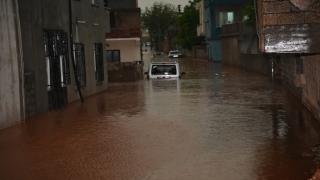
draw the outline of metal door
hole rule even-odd
[[[48,96],[49,110],[56,109],[62,107],[68,103],[67,89],[66,85],[70,84],[70,72],[68,56],[68,37],[66,32],[60,31],[44,31],[45,56],[47,69],[47,84]]]

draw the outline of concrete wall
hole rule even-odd
[[[108,45],[107,50],[120,50],[121,56],[121,62],[125,62],[140,61],[142,60],[141,43],[141,12],[139,8],[135,8],[131,9],[114,10],[115,14],[116,22],[116,27],[111,29],[111,32],[106,35],[106,41]]]
[[[200,46],[195,46],[193,47],[194,55],[193,57],[196,59],[207,59],[206,48],[206,46],[204,45]]]
[[[234,22],[238,22],[243,20],[243,17],[240,12],[241,8],[248,0],[235,1],[235,0],[226,0],[222,1],[205,1],[205,3],[206,7],[204,12],[205,16],[208,20],[205,26],[206,38],[206,40],[208,44],[207,49],[207,53],[208,59],[213,61],[216,62],[222,62],[223,59],[222,54],[222,44],[220,36],[222,32],[222,30],[220,26],[220,12],[233,12],[234,14]]]
[[[109,46],[108,45],[107,50],[120,50],[120,61],[122,62],[126,62],[141,61],[140,46],[140,38],[133,39],[127,40],[125,38],[122,40],[109,40],[107,39],[106,41]]]
[[[17,1],[13,0],[0,0],[0,50],[1,54],[0,59],[0,124],[0,129],[20,122],[24,120],[23,90],[23,81],[22,76],[23,72],[23,68],[21,48],[20,34],[19,19],[16,15],[18,11]]]
[[[27,110],[32,110],[32,112],[26,112],[31,115],[42,113],[48,111],[49,107],[48,100],[47,84],[46,67],[44,47],[43,32],[45,30],[62,30],[68,33],[68,16],[68,1],[62,0],[49,0],[45,1],[41,0],[18,0],[20,9],[19,8],[19,13],[21,21],[21,31],[22,37],[24,69],[26,73],[27,78],[25,78],[26,90],[26,102],[28,106],[35,106],[34,108],[27,106]]]
[[[85,87],[82,88],[82,93],[84,97],[90,96],[97,93],[104,91],[108,88],[108,80],[107,68],[106,51],[103,51],[104,73],[104,81],[98,84],[95,79],[95,73],[94,52],[93,47],[94,43],[103,43],[103,49],[106,49],[105,40],[105,35],[110,32],[109,16],[109,12],[103,8],[103,0],[95,0],[95,4],[99,7],[91,6],[91,1],[72,1],[73,5],[73,25],[74,43],[83,43],[85,48],[85,55],[86,77],[87,83]],[[75,82],[76,81],[72,80],[72,84],[68,88],[68,94],[69,102],[79,100],[78,94],[75,88]],[[81,21],[85,21],[85,24],[76,24],[76,20]],[[99,25],[93,25],[94,23]]]
[[[231,35],[226,35],[222,37],[222,55],[223,63],[225,64],[237,66],[239,67],[241,65],[240,60],[240,51],[239,40],[238,35],[233,35],[229,34]]]
[[[303,58],[303,70],[305,77],[305,85],[303,86],[302,97],[302,101],[305,106],[320,120],[320,55],[308,55]]]
[[[258,54],[257,51],[258,51],[257,44],[257,38],[253,45],[250,53],[247,52],[248,47],[251,40],[252,40],[253,34],[252,30],[248,27],[242,22],[232,24],[224,25],[222,27],[221,42],[222,40],[222,55],[223,63],[226,64],[235,66],[252,71],[267,75],[271,74],[270,73],[269,55],[267,54]]]
[[[27,110],[31,111],[26,113],[31,116],[48,111],[49,109],[47,85],[47,78],[44,47],[44,30],[60,30],[66,32],[70,35],[69,28],[69,5],[67,0],[18,0],[20,9],[20,13],[23,51],[24,69],[26,73],[25,84]],[[106,90],[108,84],[106,56],[106,52],[103,50],[104,66],[104,81],[97,84],[95,79],[93,43],[102,43],[105,50],[105,34],[111,30],[108,23],[109,19],[108,11],[103,8],[103,0],[95,0],[95,6],[91,5],[91,1],[76,1],[72,0],[73,21],[72,19],[74,43],[83,43],[85,48],[86,83],[86,86],[82,88],[83,97],[87,97],[99,92]],[[76,86],[71,59],[71,50],[69,45],[68,49],[69,53],[69,61],[71,80],[71,84],[67,86],[68,102],[72,102],[80,99],[75,87]],[[76,21],[85,21],[85,24],[77,24]],[[94,23],[99,25],[93,25]]]
[[[253,31],[242,22],[231,24],[222,26],[222,32],[221,36],[222,46],[222,55],[223,63],[225,63],[231,65],[240,66],[241,62],[240,55],[243,54],[247,54],[249,45],[252,40],[254,35],[255,35]],[[256,54],[258,53],[258,49],[257,44],[258,39],[256,38],[255,38],[251,49],[251,53]]]
[[[140,8],[134,8],[132,9],[112,9],[111,11],[115,12],[115,25],[116,27],[111,29],[111,32],[106,35],[107,39],[112,38],[124,38],[141,37],[141,12]]]
[[[197,28],[197,35],[200,36],[204,36],[205,34],[205,25],[206,21],[205,16],[205,12],[204,1],[202,0],[199,2],[198,2],[196,7],[199,12],[199,23],[200,23]]]

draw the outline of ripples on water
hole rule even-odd
[[[308,179],[315,170],[315,164],[311,156],[306,156],[310,147],[319,141],[319,128],[310,116],[281,84],[271,83],[267,77],[232,67],[200,61],[181,59],[180,62],[183,70],[187,73],[183,78],[172,80],[146,80],[135,82],[110,84],[109,90],[98,95],[85,99],[85,103],[73,103],[63,109],[40,115],[25,123],[0,131],[0,179],[148,179],[191,179],[247,179]]]

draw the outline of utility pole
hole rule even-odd
[[[161,39],[160,30],[160,24],[159,17],[160,16],[156,15],[157,16],[158,24],[158,51],[160,51],[160,43]]]

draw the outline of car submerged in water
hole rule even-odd
[[[182,53],[178,50],[171,50],[173,51],[169,51],[168,58],[178,58],[183,57]]]
[[[185,73],[186,72],[181,72],[181,69],[179,63],[175,62],[151,62],[149,66],[148,72],[145,72],[145,75],[146,73],[148,79],[161,79],[176,78],[180,78],[182,74],[183,76]]]

